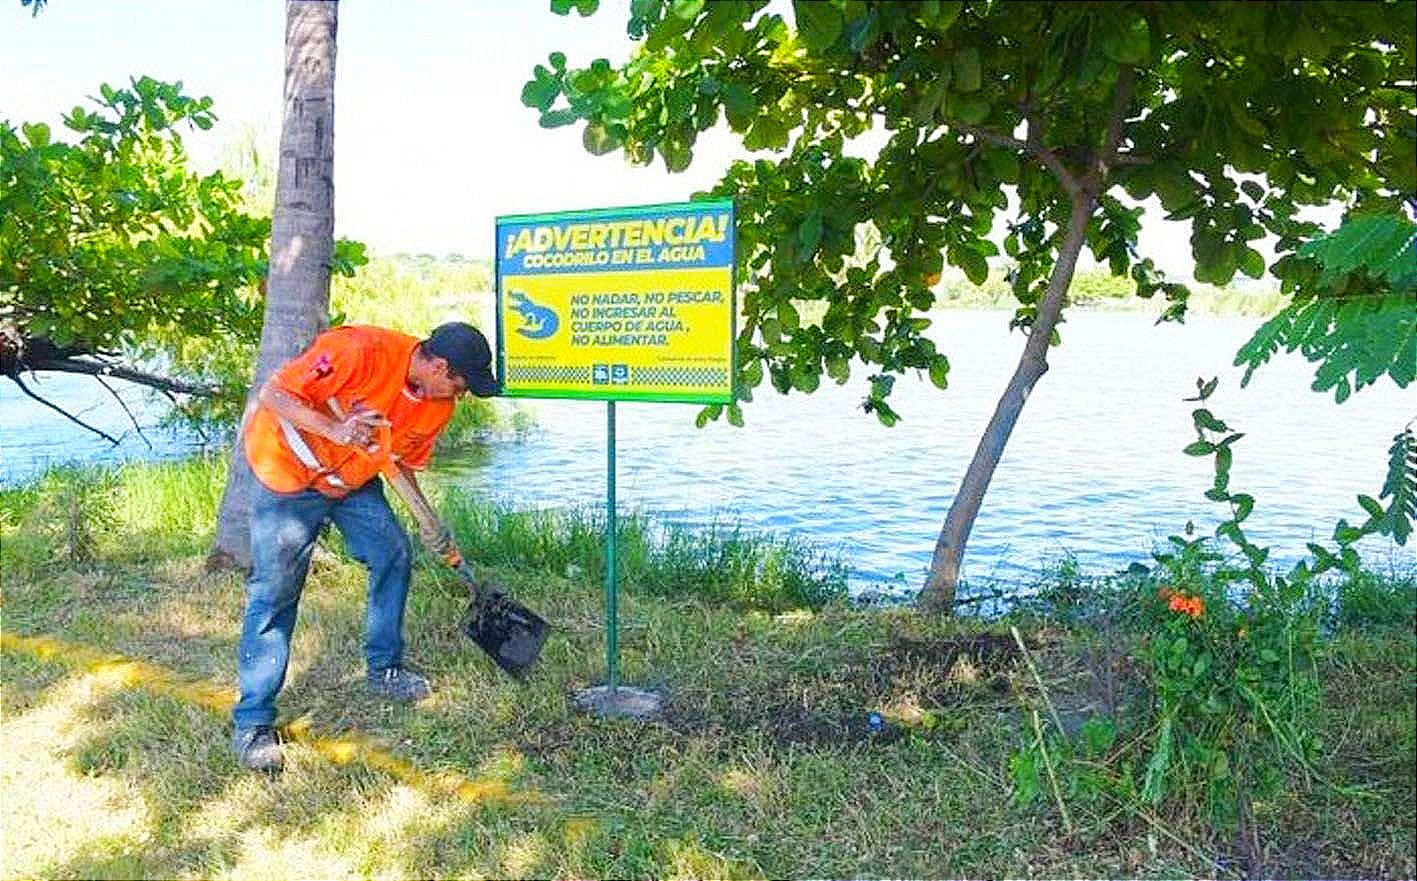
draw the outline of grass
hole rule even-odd
[[[701,531],[660,524],[642,513],[617,517],[617,579],[629,590],[659,596],[688,596],[750,608],[783,611],[801,607],[816,608],[846,596],[846,574],[844,566],[794,541],[743,530],[740,526],[713,525]],[[593,585],[601,582],[606,565],[604,541],[606,526],[604,510],[580,508],[517,512],[465,497],[445,499],[442,506],[446,521],[478,561],[492,566],[528,569]]]
[[[411,660],[435,680],[435,698],[416,708],[387,707],[359,689],[364,580],[361,567],[336,552],[318,554],[303,598],[282,718],[307,717],[319,733],[361,732],[426,776],[420,782],[355,762],[332,761],[309,741],[287,745],[288,770],[275,782],[241,772],[227,750],[225,719],[167,692],[127,680],[115,665],[72,665],[17,649],[0,653],[4,754],[0,766],[4,877],[493,876],[497,877],[1191,876],[1239,875],[1412,877],[1414,869],[1413,581],[1377,574],[1339,592],[1324,653],[1324,772],[1366,793],[1358,798],[1297,781],[1256,812],[1255,847],[1216,835],[1181,812],[1070,802],[1071,834],[1050,800],[1024,809],[1012,804],[1009,759],[1030,740],[1041,694],[1005,628],[1020,625],[1052,699],[1069,717],[1095,708],[1099,676],[1084,615],[1052,616],[1041,598],[1034,611],[998,621],[926,619],[901,609],[859,610],[834,597],[737,596],[753,573],[772,572],[772,556],[812,561],[809,551],[752,543],[733,530],[676,537],[638,517],[626,526],[620,664],[623,681],[666,688],[671,711],[661,723],[611,723],[576,713],[569,695],[604,676],[603,615],[593,548],[596,522],[591,513],[517,516],[443,503],[484,572],[557,624],[539,669],[523,684],[506,678],[455,632],[463,601],[454,585],[430,567],[418,570],[407,621]],[[204,572],[202,557],[219,484],[220,459],[106,471],[61,471],[0,495],[4,633],[45,634],[145,662],[201,682],[231,687],[242,589],[239,577]],[[1060,570],[1056,598],[1081,609],[1108,584]],[[101,522],[86,522],[78,555],[67,546],[73,500],[106,500]],[[669,573],[713,571],[722,562],[739,573],[710,601],[702,573],[665,588]],[[483,799],[458,799],[437,783],[444,770],[476,781]],[[875,710],[888,727],[874,735],[864,721]]]

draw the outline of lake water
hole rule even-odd
[[[1309,389],[1313,369],[1298,356],[1280,356],[1241,390],[1232,356],[1258,323],[1254,318],[1192,318],[1185,326],[1157,325],[1137,314],[1077,313],[1061,328],[1064,344],[1049,355],[1052,366],[1029,400],[994,478],[968,544],[964,575],[973,580],[1026,578],[1069,553],[1094,573],[1122,569],[1192,521],[1202,530],[1214,529],[1223,508],[1201,497],[1212,478],[1211,458],[1185,457],[1180,448],[1194,439],[1188,398],[1198,375],[1222,379],[1209,408],[1245,436],[1236,446],[1230,487],[1257,497],[1247,530],[1256,543],[1271,545],[1274,565],[1293,563],[1310,540],[1328,541],[1335,518],[1364,519],[1354,494],[1378,495],[1391,439],[1415,413],[1417,397],[1388,383],[1359,393],[1341,406]],[[891,429],[859,409],[867,384],[859,364],[847,386],[825,383],[814,395],[779,396],[765,385],[744,409],[747,427],[736,430],[723,421],[696,430],[697,405],[617,403],[618,497],[623,509],[638,509],[686,526],[737,520],[747,528],[800,537],[851,566],[853,588],[919,586],[954,492],[1021,350],[1023,337],[1008,331],[1009,312],[943,313],[931,331],[953,365],[947,392],[914,375],[897,380],[891,403],[904,419]],[[478,455],[440,465],[443,478],[469,493],[518,508],[604,505],[606,406],[603,402],[523,401],[516,405],[535,412],[538,427],[523,440],[496,440]],[[150,450],[130,431],[117,451],[22,397],[10,382],[0,387],[0,479],[13,483],[49,462],[181,455],[192,448],[188,437],[162,432]],[[109,428],[122,431],[127,419],[87,377],[51,377],[40,388]],[[1377,563],[1411,561],[1413,549],[1371,539],[1362,549]]]

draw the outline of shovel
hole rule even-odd
[[[501,592],[482,589],[475,580],[467,564],[461,560],[453,570],[469,587],[472,599],[460,625],[462,632],[479,646],[504,670],[518,679],[536,662],[549,632],[550,625],[536,613]]]
[[[508,595],[481,585],[455,545],[449,540],[436,548],[425,540],[425,545],[448,565],[468,589],[470,600],[459,626],[461,631],[487,653],[498,666],[518,679],[535,663],[549,634],[550,626],[546,620]],[[415,485],[390,461],[380,470],[419,521],[421,534],[447,536],[448,532]]]
[[[496,664],[512,676],[519,678],[536,662],[549,634],[550,626],[545,619],[504,593],[486,588],[479,583],[450,536],[448,531],[419,489],[402,471],[389,454],[387,428],[383,428],[379,442],[360,452],[377,459],[381,472],[418,521],[425,546],[444,561],[468,588],[470,600],[459,626],[461,631],[491,657]],[[343,415],[337,401],[330,399],[329,405],[338,417]],[[442,536],[436,547],[428,540],[428,536]]]

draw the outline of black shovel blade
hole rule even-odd
[[[462,632],[481,648],[504,670],[519,679],[536,661],[549,634],[550,626],[546,620],[508,596],[498,592],[490,592],[470,604],[461,624]]]

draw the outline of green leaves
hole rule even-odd
[[[74,143],[56,140],[47,125],[0,122],[0,315],[30,345],[56,344],[84,354],[106,351],[165,358],[173,366],[192,363],[182,355],[206,343],[227,347],[256,342],[263,312],[257,285],[266,273],[269,220],[242,212],[242,184],[219,173],[199,175],[187,168],[179,134],[184,129],[202,129],[212,125],[211,100],[184,95],[179,85],[136,76],[125,89],[103,84],[91,108],[74,107],[64,123],[78,137]],[[360,244],[341,241],[330,258],[331,272],[346,274],[367,261]],[[192,377],[205,384],[209,374]]]
[[[1413,531],[1412,521],[1417,518],[1417,436],[1410,426],[1394,437],[1389,453],[1389,463],[1386,477],[1379,498],[1390,499],[1389,506],[1384,512],[1383,521],[1375,526],[1380,531],[1392,536],[1398,544],[1404,544]]]
[[[27,123],[22,125],[22,129],[31,147],[37,148],[41,148],[47,145],[50,139],[50,131],[49,126],[43,123],[35,123],[31,124]]]
[[[600,0],[550,0],[550,10],[557,15],[567,16],[573,8],[580,16],[585,17],[594,13],[598,8]]]
[[[950,116],[968,125],[977,125],[986,121],[991,113],[991,107],[987,99],[973,95],[952,100],[948,104],[947,111]]]
[[[1417,311],[1411,307],[1417,291],[1417,224],[1396,213],[1350,216],[1336,231],[1313,238],[1298,249],[1298,257],[1279,261],[1275,268],[1295,300],[1259,328],[1236,353],[1235,364],[1247,366],[1241,384],[1247,384],[1255,371],[1282,349],[1289,352],[1299,351],[1316,366],[1314,390],[1333,391],[1338,401],[1386,376],[1403,389],[1417,376]]]
[[[971,46],[965,46],[954,52],[952,60],[954,73],[953,86],[957,91],[966,93],[978,91],[981,86],[981,73],[980,54],[978,48]]]
[[[944,391],[948,386],[948,375],[950,367],[948,360],[944,355],[940,355],[931,360],[929,371],[929,376],[932,383],[938,388]]]
[[[660,144],[659,151],[667,169],[671,172],[681,172],[687,169],[691,163],[692,157],[692,152],[689,146],[684,142],[671,139]]]
[[[799,247],[799,260],[810,259],[816,250],[821,238],[823,220],[821,211],[813,210],[803,221],[798,231]]]
[[[875,413],[882,425],[892,428],[899,420],[899,416],[886,402],[894,384],[895,377],[885,374],[878,374],[870,378],[871,389],[868,397],[863,404],[863,411],[870,413]]]
[[[973,247],[969,245],[950,245],[948,250],[949,262],[964,271],[967,278],[976,285],[983,285],[988,278],[988,265],[985,256]]]
[[[1345,521],[1341,521],[1334,538],[1342,544],[1352,544],[1364,536],[1374,534],[1390,536],[1398,545],[1404,545],[1413,532],[1413,520],[1417,518],[1417,436],[1410,426],[1395,436],[1389,450],[1387,473],[1379,498],[1390,500],[1386,509],[1380,501],[1366,495],[1359,495],[1356,500],[1368,515],[1367,521],[1359,527],[1350,527]]]
[[[583,132],[583,145],[588,152],[594,155],[604,155],[613,151],[621,146],[622,142],[619,138],[612,134],[607,126],[598,122],[588,123]]]
[[[800,42],[807,49],[820,52],[833,45],[841,35],[843,24],[842,14],[837,3],[832,0],[794,0],[793,7]]]
[[[1264,275],[1265,265],[1262,255],[1254,249],[1246,247],[1241,251],[1238,268],[1243,273],[1249,277],[1257,279]]]
[[[1207,409],[1202,408],[1193,411],[1193,420],[1198,430],[1201,429],[1218,432],[1224,432],[1229,430],[1225,423],[1219,420]]]
[[[1237,523],[1248,518],[1254,507],[1254,499],[1252,495],[1240,493],[1232,496],[1230,500],[1235,506],[1233,518]]]
[[[1105,55],[1112,60],[1122,64],[1139,64],[1146,60],[1150,50],[1150,31],[1146,18],[1134,13],[1130,16],[1121,15],[1111,16],[1113,26],[1104,27],[1100,48]]]
[[[1321,275],[1313,282],[1321,289],[1332,289],[1346,276],[1353,273],[1363,273],[1384,282],[1395,292],[1411,293],[1417,289],[1417,224],[1397,212],[1348,217],[1334,232],[1313,239],[1298,249],[1299,255],[1313,259],[1322,267]]]
[[[963,3],[958,0],[922,0],[916,7],[916,21],[930,32],[940,34],[947,32],[957,19],[963,7]]]
[[[1298,26],[1292,9],[1275,4],[1053,4],[1044,12],[1030,4],[795,0],[790,9],[753,0],[631,0],[627,32],[642,45],[629,56],[580,68],[558,55],[534,70],[521,97],[549,126],[584,120],[583,145],[595,155],[621,150],[629,161],[644,165],[659,155],[670,170],[687,167],[700,134],[724,122],[754,159],[728,167],[713,194],[735,198],[745,326],[762,330],[763,367],[778,389],[809,389],[808,373],[836,378],[855,357],[882,375],[927,370],[937,386],[944,373],[913,314],[934,306],[931,279],[945,259],[978,285],[988,283],[991,234],[1017,192],[1017,221],[1005,242],[1012,259],[1018,326],[1031,325],[1055,261],[1072,194],[1038,152],[998,145],[1022,128],[1040,132],[1070,179],[1085,179],[1098,165],[1125,68],[1134,74],[1119,130],[1126,161],[1107,161],[1086,243],[1111,276],[1132,281],[1139,297],[1165,297],[1161,320],[1183,320],[1190,290],[1161,276],[1138,250],[1137,221],[1113,194],[1119,186],[1138,202],[1156,196],[1173,219],[1189,224],[1198,280],[1220,283],[1272,273],[1293,293],[1317,282],[1323,271],[1318,250],[1295,252],[1315,234],[1298,209],[1343,197],[1369,215],[1400,209],[1396,195],[1417,191],[1411,90],[1389,88],[1414,67],[1411,41],[1375,44],[1373,35],[1411,30],[1401,4],[1350,4],[1326,27]],[[1366,366],[1381,362],[1395,379],[1413,374],[1417,310],[1373,306],[1377,285],[1405,284],[1417,261],[1410,257],[1333,275],[1333,310],[1291,313],[1292,336],[1271,326],[1253,348],[1256,364],[1288,344],[1308,345],[1336,321],[1360,328],[1361,338],[1334,347],[1318,383],[1342,397],[1378,376]],[[820,306],[821,323],[784,335],[777,303]],[[898,417],[878,394],[864,404],[885,423]],[[1277,259],[1268,267],[1255,243],[1275,236]],[[885,131],[887,142],[860,150],[858,138]],[[876,243],[857,250],[856,231],[870,228]],[[557,0],[556,12],[586,11],[572,0]]]
[[[1171,765],[1173,744],[1172,735],[1173,725],[1171,716],[1163,718],[1146,767],[1142,789],[1142,797],[1152,804],[1159,802],[1166,792],[1166,780],[1168,771]]]
[[[1262,567],[1268,555],[1268,549],[1258,547],[1248,540],[1241,525],[1252,513],[1255,503],[1254,496],[1243,492],[1233,493],[1229,491],[1230,473],[1233,457],[1232,445],[1243,437],[1243,433],[1231,433],[1218,440],[1212,435],[1230,431],[1229,426],[1206,408],[1198,408],[1191,411],[1197,439],[1182,450],[1187,456],[1214,456],[1214,483],[1204,494],[1209,501],[1231,504],[1231,518],[1220,523],[1215,530],[1215,537],[1229,539],[1242,553],[1249,564],[1243,575],[1257,586],[1265,584],[1267,576]],[[1186,400],[1207,400],[1214,392],[1218,383],[1218,377],[1207,381],[1200,377],[1196,381],[1198,395]]]
[[[521,101],[525,106],[544,111],[548,110],[561,92],[561,85],[557,78],[545,67],[538,65],[535,69],[533,79],[524,84],[521,93]]]
[[[681,21],[690,22],[696,19],[705,6],[706,0],[671,0],[670,7],[670,14]]]

